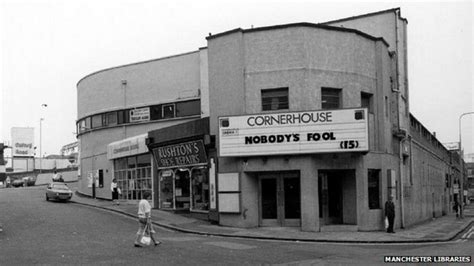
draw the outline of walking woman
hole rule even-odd
[[[111,185],[112,199],[115,204],[119,205],[118,197],[119,193],[119,190],[117,182],[115,178],[112,181]]]
[[[152,225],[151,218],[151,206],[147,200],[151,200],[151,192],[144,192],[144,199],[140,200],[138,208],[138,214],[139,228],[135,240],[134,247],[141,247],[140,242],[141,239],[145,233],[145,229],[149,235],[155,246],[156,246],[162,243],[154,239],[154,234],[155,232]]]

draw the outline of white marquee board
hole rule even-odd
[[[241,116],[219,117],[219,156],[227,157],[294,154],[350,152],[363,152],[369,150],[368,113],[366,108],[327,110],[276,113],[265,113]]]

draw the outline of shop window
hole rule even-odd
[[[193,169],[191,175],[192,193],[191,210],[204,211],[209,211],[209,177],[207,168],[199,168],[197,169]]]
[[[367,108],[369,113],[373,113],[373,100],[372,94],[368,93],[361,92],[361,107],[363,108]]]
[[[342,107],[341,98],[341,89],[329,88],[323,88],[325,87],[321,88],[321,108],[324,109],[338,109]]]
[[[163,119],[174,118],[175,116],[175,105],[173,104],[167,104],[162,106],[162,117]]]
[[[144,198],[144,192],[152,192],[151,175],[151,154],[145,154],[143,155],[127,157],[114,160],[114,178],[117,178],[118,187],[122,190],[121,199],[130,200],[139,200]]]
[[[196,115],[200,115],[201,111],[200,100],[195,100],[191,101],[181,102],[176,103],[176,116],[178,117],[182,117]]]
[[[262,106],[262,110],[264,111],[289,109],[289,103],[288,88],[277,88],[275,89],[267,89],[261,90]]]
[[[380,199],[380,173],[380,169],[368,169],[368,197],[369,209],[379,209],[381,208]]]

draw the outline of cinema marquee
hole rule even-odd
[[[368,128],[367,109],[359,108],[355,109],[329,110],[275,113],[223,117],[219,117],[219,155],[223,157],[229,157],[265,155],[299,154],[318,153],[361,152],[369,151],[368,138]]]

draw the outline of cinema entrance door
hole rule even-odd
[[[299,227],[301,223],[300,177],[298,172],[267,172],[258,174],[259,182],[259,226],[274,226]]]

